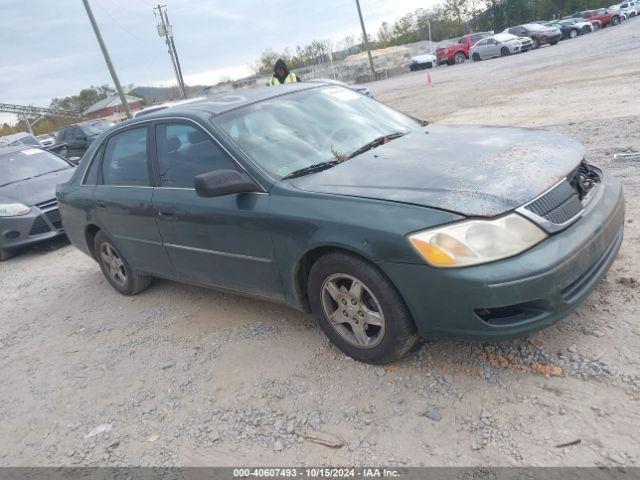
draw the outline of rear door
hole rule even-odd
[[[219,169],[241,169],[240,165],[205,130],[195,123],[186,121],[156,122],[155,129],[156,162],[154,170],[156,186],[153,197],[153,206],[164,244],[176,270],[179,279],[195,283],[226,288],[231,290],[279,298],[283,296],[280,278],[274,259],[273,246],[270,233],[268,209],[269,195],[265,193],[253,193],[233,194],[215,198],[202,198],[197,195],[194,188],[194,180],[197,175]]]
[[[94,215],[96,224],[106,232],[130,264],[135,268],[145,272],[166,276],[173,276],[173,267],[163,246],[156,222],[152,204],[153,191],[148,157],[150,138],[148,125],[136,125],[115,132],[108,138],[102,152],[97,184],[94,190]]]

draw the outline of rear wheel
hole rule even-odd
[[[383,273],[373,265],[359,257],[346,253],[332,253],[324,256],[316,261],[310,271],[308,285],[308,295],[313,312],[325,334],[343,352],[354,359],[368,363],[381,364],[392,362],[402,357],[417,343],[418,335],[412,317],[397,289]]]
[[[457,52],[454,56],[454,63],[457,64],[461,64],[465,62],[466,58],[465,54],[462,52]]]
[[[104,275],[114,289],[123,294],[130,296],[135,295],[149,287],[152,279],[150,276],[142,274],[131,268],[129,264],[121,253],[113,243],[104,233],[100,231],[95,235],[94,248],[98,262]]]
[[[532,39],[533,45],[533,49],[536,49],[540,47],[540,43],[535,37],[533,38]]]
[[[577,37],[578,35],[578,30],[576,29],[571,29],[568,34],[568,37],[571,39],[573,39]]]
[[[511,53],[508,47],[502,47],[501,51],[501,55],[502,57],[507,56],[509,56]]]
[[[474,52],[472,56],[472,60],[475,62],[477,62],[481,60],[481,59],[480,55],[476,52]]]

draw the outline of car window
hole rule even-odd
[[[86,136],[82,129],[79,127],[75,127],[73,133],[75,139],[81,139]]]
[[[478,41],[476,44],[476,46],[481,47],[479,46],[483,46],[487,44],[487,40],[486,39],[484,40]]]
[[[483,38],[484,34],[472,34],[470,37],[471,42],[475,42]]]
[[[108,140],[102,164],[102,180],[105,185],[124,186],[149,186],[149,179],[147,161],[147,127],[139,127],[114,135]]]
[[[460,44],[466,44],[467,42],[466,37],[462,37],[460,38],[459,38],[457,43]]]
[[[161,124],[156,127],[157,159],[161,186],[179,188],[194,188],[194,177],[203,173],[221,169],[237,169],[237,165],[215,141],[204,131],[194,126],[186,124]]]
[[[85,177],[82,183],[84,185],[97,185],[98,183],[99,168],[102,155],[104,151],[104,145],[102,145],[95,154],[92,158],[91,163],[85,175]]]

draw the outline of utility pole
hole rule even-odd
[[[89,4],[87,0],[82,0],[91,24],[98,42],[103,54],[106,63],[125,111],[127,118],[131,118],[131,113],[124,93],[112,63],[98,26],[96,22]]]
[[[360,5],[359,0],[356,0],[356,3],[360,21],[363,33],[363,38],[368,55],[371,71],[375,80],[376,77],[376,73],[371,53],[364,21]]]
[[[154,15],[157,9],[161,24],[157,26],[159,35],[165,38],[165,40],[172,63],[176,77],[180,94],[183,98],[187,98],[187,93],[183,78],[180,64],[173,37],[172,27],[169,21],[166,5],[162,5],[158,4],[157,8],[154,9]]]
[[[432,54],[433,52],[432,42],[431,29],[430,19],[427,19],[428,26],[429,42],[429,53]]]

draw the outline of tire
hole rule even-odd
[[[110,239],[100,230],[96,235],[94,241],[94,252],[103,274],[113,288],[123,295],[132,296],[142,292],[150,286],[152,277],[140,273],[133,269]]]
[[[477,52],[474,52],[472,56],[472,60],[475,62],[481,61],[481,58]]]
[[[549,43],[551,44],[549,45],[553,46],[557,44],[559,42],[557,41],[553,41]]]
[[[511,53],[508,47],[502,47],[501,52],[501,57],[503,57],[511,55]]]
[[[533,38],[532,39],[533,45],[533,49],[538,49],[540,47],[540,43],[535,37]]]
[[[575,39],[578,35],[578,30],[576,29],[571,29],[568,34],[568,38],[571,39]]]
[[[15,256],[16,254],[16,252],[15,251],[7,250],[0,250],[0,262],[6,261],[7,260]]]
[[[620,18],[617,16],[615,16],[611,18],[610,24],[613,26],[615,26],[619,24],[620,22]]]
[[[600,29],[600,25],[596,23],[597,24],[592,24],[592,31],[595,32],[599,30]]]
[[[308,280],[308,295],[312,310],[320,326],[331,342],[347,355],[359,361],[374,364],[384,364],[392,362],[402,357],[415,345],[419,338],[414,321],[400,294],[388,278],[376,267],[360,257],[346,253],[330,253],[319,258],[312,266]]]
[[[461,64],[465,62],[466,58],[465,54],[462,52],[457,52],[454,56],[454,63],[457,64]]]

